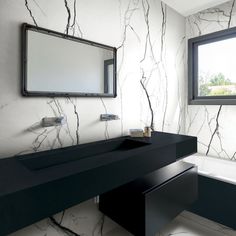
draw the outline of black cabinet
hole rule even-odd
[[[236,231],[236,206],[235,202],[236,196],[236,186],[233,184],[209,177],[199,175],[198,180],[199,178],[199,196],[197,201],[193,205],[190,210],[191,211],[196,214],[234,229]]]
[[[164,226],[175,218],[181,212],[186,209],[197,199],[198,191],[197,184],[198,180],[197,175],[197,170],[194,165],[181,162],[177,162],[165,167],[164,167],[130,183],[101,195],[99,207],[102,212],[136,236],[153,236]]]

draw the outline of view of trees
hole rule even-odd
[[[230,79],[226,78],[222,73],[218,73],[218,74],[210,76],[211,77],[201,76],[200,75],[199,84],[199,96],[213,96],[232,95],[236,95],[236,83],[231,82]]]

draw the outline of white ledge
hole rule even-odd
[[[204,176],[219,180],[225,182],[236,185],[236,162],[231,161],[207,156],[199,154],[194,154],[183,159],[184,162],[186,162],[194,164],[198,167],[198,174]]]

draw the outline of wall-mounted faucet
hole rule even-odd
[[[118,115],[110,114],[101,114],[100,116],[100,120],[103,121],[118,120],[120,119]]]
[[[66,119],[62,116],[60,117],[45,117],[43,118],[41,123],[42,127],[60,126],[66,123]]]

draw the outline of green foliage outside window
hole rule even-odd
[[[212,86],[228,85],[232,85],[233,84],[230,80],[225,78],[225,77],[222,73],[218,73],[220,74],[211,77],[209,85]]]
[[[205,77],[201,76],[199,80],[199,96],[213,96],[232,95],[236,95],[236,83],[231,82],[230,79],[226,78],[222,73],[217,73],[219,74],[208,77],[206,75]]]

